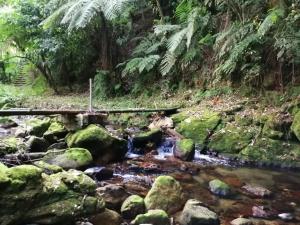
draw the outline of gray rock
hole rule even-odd
[[[253,223],[250,219],[242,218],[238,218],[232,221],[231,222],[230,224],[233,225],[253,225]]]
[[[20,138],[25,138],[26,136],[26,130],[21,128],[17,128],[19,129],[16,129],[15,133],[15,137]]]
[[[219,219],[216,213],[203,206],[203,204],[197,200],[192,199],[187,201],[181,214],[180,221],[182,225],[219,225],[220,223]]]
[[[276,211],[275,211],[272,209],[265,206],[254,206],[252,209],[252,213],[253,217],[268,219],[276,218],[277,214],[276,216]]]
[[[145,213],[145,206],[144,199],[137,195],[133,195],[129,197],[123,202],[121,209],[121,213],[124,219],[134,219],[137,215]]]
[[[294,215],[290,213],[280,213],[282,214],[278,214],[278,217],[283,220],[285,221],[289,221],[294,219]]]
[[[109,169],[105,167],[91,167],[93,168],[89,168],[83,172],[85,173],[85,174],[99,181],[106,180],[107,180],[113,177],[113,170]]]
[[[123,186],[111,184],[107,185],[106,186],[97,188],[97,192],[104,200],[107,208],[109,209],[116,210],[120,210],[122,204],[126,199],[129,195],[126,191]]]
[[[108,209],[104,209],[106,210],[102,213],[92,217],[90,220],[93,225],[120,225],[122,223],[122,219],[120,215],[116,212]]]
[[[248,184],[242,187],[242,191],[243,190],[247,193],[254,196],[259,197],[269,197],[272,193],[271,191],[265,188],[260,186],[256,186]]]
[[[67,148],[67,144],[64,142],[58,142],[60,143],[55,143],[49,146],[48,149],[48,150],[57,149],[66,149]]]

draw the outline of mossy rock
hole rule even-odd
[[[72,134],[67,135],[66,140],[69,147],[73,148],[75,147],[84,148],[90,151],[95,160],[99,163],[106,163],[123,159],[123,158],[127,151],[127,145],[126,141],[113,136],[106,130],[102,127],[94,125],[91,125],[86,128],[78,131]]]
[[[55,165],[52,165],[47,163],[43,161],[38,161],[34,162],[34,165],[41,169],[46,173],[55,173],[62,172],[63,170],[63,168],[59,166]]]
[[[183,140],[178,140],[176,143],[176,147],[174,153],[175,157],[179,158],[186,161],[192,160],[194,158],[195,150],[195,144],[193,140],[191,139],[181,139]]]
[[[28,134],[40,137],[44,136],[43,135],[48,129],[51,124],[51,122],[49,118],[42,119],[34,118],[27,121],[26,122],[26,129],[28,133]]]
[[[45,152],[49,146],[49,145],[48,141],[43,138],[34,136],[30,136],[29,140],[26,143],[28,147],[30,152]]]
[[[79,148],[71,148],[64,151],[66,152],[61,151],[62,154],[53,155],[51,154],[47,154],[43,159],[43,161],[49,164],[58,166],[63,168],[64,169],[78,169],[86,167],[92,163],[93,162],[93,158],[91,154],[87,149]]]
[[[158,210],[149,210],[147,213],[139,215],[130,223],[133,225],[147,224],[158,225],[170,225],[170,218],[169,220],[168,215],[165,211],[156,209]]]
[[[207,111],[202,114],[200,118],[189,118],[180,123],[176,128],[176,130],[186,138],[194,140],[195,143],[202,145],[204,144],[211,133],[217,127],[221,120],[221,118],[219,114],[214,112],[208,111]]]
[[[175,114],[171,116],[171,118],[175,124],[178,124],[182,122],[189,117],[187,113],[185,112],[182,112]]]
[[[147,118],[147,114],[128,113],[122,113],[120,114],[113,114],[109,115],[108,119],[111,123],[118,124],[125,127],[134,127],[143,128],[148,126],[149,124],[149,119]]]
[[[222,196],[228,196],[232,194],[231,188],[225,183],[218,179],[216,179],[209,182],[209,188],[211,192],[217,195]]]
[[[258,138],[260,139],[256,140],[254,144],[248,146],[239,153],[239,155],[242,159],[254,161],[279,162],[283,163],[285,161],[300,161],[300,146],[297,144],[291,143],[287,143],[283,141],[270,139],[271,138]]]
[[[19,152],[17,151],[21,152],[25,151],[27,147],[26,147],[25,143],[23,143],[22,139],[17,138],[13,137],[8,137],[10,138],[5,138],[0,140],[0,156],[2,155],[14,153]]]
[[[135,135],[132,139],[132,143],[133,147],[137,148],[141,148],[146,146],[149,143],[153,143],[157,145],[158,145],[161,143],[162,137],[162,131],[159,129],[155,129],[148,131],[139,133]]]
[[[50,142],[54,142],[65,137],[67,135],[67,131],[65,127],[62,123],[55,121],[53,121],[46,132],[43,134],[44,138]]]
[[[180,183],[173,178],[169,176],[159,176],[154,182],[152,187],[145,198],[145,205],[148,210],[153,209],[161,209],[165,211],[170,214],[174,213],[181,209],[181,208],[184,203],[182,187],[181,187]],[[161,196],[166,196],[164,197]]]
[[[296,135],[297,138],[300,142],[300,111],[295,115],[291,128],[292,132]]]
[[[282,114],[276,113],[278,114],[274,114],[270,115],[264,125],[263,130],[263,135],[270,138],[280,140],[289,135],[288,132],[292,123],[292,118],[287,114]]]
[[[240,125],[243,126],[248,126],[252,124],[253,122],[253,118],[248,115],[241,115],[237,114],[236,116],[235,114],[235,122]]]
[[[141,197],[137,195],[131,195],[133,196],[129,196],[123,203],[121,207],[121,212],[122,216],[126,219],[134,219],[137,215],[145,213],[145,206],[144,199]]]
[[[233,124],[228,124],[223,128],[219,130],[210,137],[209,143],[208,145],[209,149],[222,153],[238,154],[236,153],[238,153],[247,146],[259,131],[259,127],[250,126],[246,127],[237,125],[232,123]]]
[[[118,225],[122,224],[122,218],[119,213],[118,213],[115,211],[109,209],[105,209],[105,211],[90,218],[90,222],[95,225]]]

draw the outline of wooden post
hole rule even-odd
[[[92,112],[93,111],[92,100],[92,80],[90,77],[89,82],[90,91],[89,100],[89,112]]]

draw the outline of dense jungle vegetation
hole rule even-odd
[[[253,90],[273,90],[284,91],[289,87],[299,84],[300,80],[299,66],[300,62],[300,3],[296,0],[171,0],[164,1],[154,0],[42,0],[0,0],[0,78],[2,83],[11,83],[23,75],[39,91],[44,90],[45,80],[56,93],[86,90],[88,78],[94,78],[96,95],[100,98],[119,96],[127,94],[138,95],[142,94],[147,95],[160,91],[166,96],[181,88],[195,88],[203,90],[218,86],[246,87],[247,91]]]

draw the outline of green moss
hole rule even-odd
[[[225,126],[227,127],[221,129],[212,135],[209,142],[208,147],[213,150],[216,151],[223,153],[229,153],[234,154],[238,153],[247,146],[259,131],[259,128],[255,127],[250,127],[238,126],[234,124],[229,124]]]
[[[124,218],[132,219],[137,215],[145,212],[145,206],[144,199],[137,195],[131,195],[124,201],[121,207],[121,212]]]
[[[181,185],[173,178],[169,176],[159,176],[155,181],[151,189],[148,193],[145,199],[145,204],[147,209],[160,209],[164,210],[169,213],[173,213],[180,209],[183,203],[183,195]],[[166,198],[162,198],[162,196],[169,196]]]
[[[49,118],[46,118],[42,120],[40,119],[35,118],[27,121],[26,122],[27,129],[29,134],[32,135],[40,137],[47,131],[51,123]]]
[[[211,191],[215,194],[223,196],[226,196],[230,194],[231,193],[231,189],[230,189],[229,185],[228,185],[220,180],[218,179],[216,179],[209,182],[209,187]]]
[[[187,153],[192,153],[190,152],[194,151],[195,147],[195,144],[193,140],[191,139],[183,139],[178,141],[177,142],[179,147],[182,152],[186,154]]]
[[[77,162],[79,166],[83,166],[91,163],[93,160],[92,156],[88,150],[80,148],[69,148],[65,153],[66,157],[71,160],[73,160]]]
[[[20,152],[26,149],[26,147],[22,140],[14,137],[9,137],[11,138],[7,138],[0,140],[0,155],[8,154],[12,153],[16,153],[17,151],[21,151]]]
[[[192,139],[193,140],[197,143],[203,145],[205,142],[211,131],[213,131],[217,126],[221,120],[221,119],[220,115],[214,112],[206,111],[206,112],[202,114],[200,118],[189,118],[180,123],[176,129],[176,130],[186,138]]]
[[[36,161],[38,162],[34,162],[34,165],[42,169],[46,172],[49,172],[50,171],[54,173],[62,172],[63,168],[62,170],[62,167],[56,165],[52,165],[47,163],[43,161]]]
[[[8,170],[8,166],[7,168],[4,164],[0,163],[0,188],[1,188],[10,181],[9,176],[8,178],[6,171]]]
[[[165,211],[157,209],[158,210],[150,210],[145,214],[138,215],[132,222],[133,225],[147,224],[158,225],[169,225],[170,223],[170,219],[169,221],[168,215]]]
[[[53,122],[51,122],[51,124],[48,129],[44,134],[44,137],[48,140],[53,140],[64,137],[65,136],[67,132],[66,129],[62,123],[55,121]]]
[[[132,126],[142,128],[147,127],[149,124],[149,119],[147,118],[147,114],[127,113],[126,114],[122,113],[120,114],[113,114],[109,115],[108,120],[113,123],[121,125],[125,127],[129,127]]]
[[[299,141],[300,141],[300,111],[295,115],[292,126],[291,127],[292,132],[295,134]]]
[[[242,115],[235,115],[235,119],[236,123],[242,126],[248,126],[252,124],[253,122],[253,118],[249,117],[251,116],[244,115],[246,116]]]
[[[176,114],[175,114],[171,116],[171,118],[175,124],[179,124],[180,123],[186,119],[188,118],[188,116],[186,112],[181,112]]]

